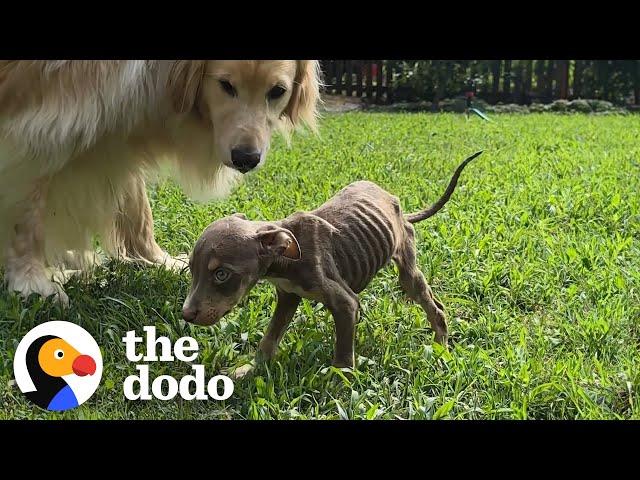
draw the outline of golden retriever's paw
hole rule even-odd
[[[82,270],[71,270],[65,269],[66,270],[56,269],[51,272],[53,282],[63,285],[67,283],[72,277],[82,275]]]
[[[8,289],[17,293],[26,298],[35,293],[45,298],[52,297],[65,308],[69,306],[69,299],[61,285],[48,279],[44,273],[40,274],[27,274],[8,278]]]
[[[173,257],[166,252],[163,257],[159,259],[156,263],[170,270],[177,272],[180,272],[189,267],[188,266],[189,259],[186,254],[181,254],[175,257]]]
[[[68,250],[62,254],[62,262],[65,269],[69,269],[75,272],[79,270],[85,270],[91,267],[99,265],[103,262],[102,256],[96,252],[88,250],[84,251],[78,251]]]

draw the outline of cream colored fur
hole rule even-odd
[[[184,265],[157,246],[153,232],[153,219],[146,194],[145,181],[156,178],[160,171],[172,173],[189,194],[198,199],[225,198],[243,176],[231,167],[230,149],[239,143],[253,145],[266,154],[272,134],[277,130],[285,133],[301,123],[314,128],[319,84],[319,69],[316,61],[0,61],[0,255],[8,288],[23,294],[57,295],[64,304],[68,301],[60,282],[68,269],[85,270],[97,262],[92,243],[97,234],[106,253],[114,257],[175,268]],[[286,87],[286,95],[270,102],[265,96],[275,83]],[[220,79],[231,81],[237,90],[237,97],[229,96],[220,85]]]

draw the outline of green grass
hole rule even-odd
[[[333,321],[321,306],[304,301],[284,338],[275,363],[259,368],[253,377],[236,382],[234,395],[227,401],[130,402],[123,398],[122,382],[136,367],[126,361],[121,337],[129,330],[155,324],[160,335],[197,337],[201,350],[197,362],[207,366],[207,378],[251,359],[275,306],[275,291],[269,284],[261,284],[219,325],[209,328],[182,325],[180,311],[190,277],[156,269],[109,263],[87,284],[74,279],[67,287],[72,309],[63,315],[57,307],[33,297],[25,306],[12,294],[0,291],[0,418],[180,418],[287,419],[291,418],[476,419],[597,419],[640,418],[640,116],[494,116],[494,124],[465,119],[461,114],[352,114],[329,115],[322,121],[321,138],[297,136],[289,150],[276,139],[265,169],[250,177],[227,201],[209,205],[194,205],[168,183],[151,190],[158,242],[174,254],[188,250],[205,227],[219,217],[241,210],[252,219],[279,219],[299,209],[313,209],[351,181],[369,178],[400,197],[406,211],[418,210],[438,198],[457,163],[480,148],[486,152],[466,169],[451,202],[435,217],[417,226],[420,267],[448,311],[451,339],[449,352],[432,343],[432,332],[421,308],[403,299],[393,266],[381,271],[361,297],[363,312],[355,343],[359,367],[353,378],[327,367],[332,357]],[[15,387],[10,387],[13,354],[20,338],[37,323],[58,319],[76,322],[88,330],[103,349],[105,369],[99,391],[82,408],[62,414],[47,414],[30,406]],[[186,364],[153,364],[152,377],[165,373],[179,378],[191,370]]]

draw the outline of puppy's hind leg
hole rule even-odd
[[[332,365],[338,368],[355,368],[355,354],[354,354],[356,327],[358,320],[360,306],[358,297],[354,292],[335,281],[326,279],[327,290],[325,297],[322,301],[330,311],[334,319],[335,329],[335,346],[334,357]]]
[[[443,305],[434,298],[431,288],[426,281],[421,271],[417,268],[416,261],[415,238],[413,227],[410,225],[405,228],[407,233],[404,243],[400,247],[394,258],[399,270],[399,277],[400,283],[403,289],[410,298],[421,306],[425,312],[432,328],[435,332],[435,341],[446,346],[448,339],[448,329]]]
[[[43,216],[46,200],[46,186],[45,182],[40,182],[27,200],[27,206],[14,229],[13,237],[6,254],[6,282],[9,290],[19,292],[22,296],[27,297],[34,292],[46,298],[53,295],[64,306],[68,305],[68,298],[61,285],[50,280],[45,266],[44,253],[44,246],[45,238]]]
[[[120,255],[126,259],[146,264],[157,264],[173,270],[179,271],[189,265],[186,256],[174,258],[166,252],[156,243],[154,235],[153,217],[146,191],[146,187],[143,177],[134,174],[129,180],[121,209],[117,215],[116,222],[115,242]]]

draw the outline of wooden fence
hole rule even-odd
[[[437,60],[428,62],[433,71],[442,72],[433,74],[430,78],[438,78],[443,80],[432,80],[422,99],[436,101],[446,97],[453,97],[463,94],[470,78],[476,79],[475,90],[478,97],[490,103],[504,102],[523,104],[529,104],[534,101],[545,103],[558,99],[595,98],[621,103],[631,98],[635,104],[640,104],[640,60],[618,61],[594,60],[512,60],[446,61]],[[401,75],[409,62],[382,60],[323,60],[322,64],[326,93],[360,97],[372,103],[390,103],[406,92],[407,87],[396,85],[395,74]]]
[[[325,86],[325,91],[329,93],[366,98],[376,103],[391,103],[393,99],[392,77],[394,69],[394,62],[381,60],[330,60],[322,62]]]

